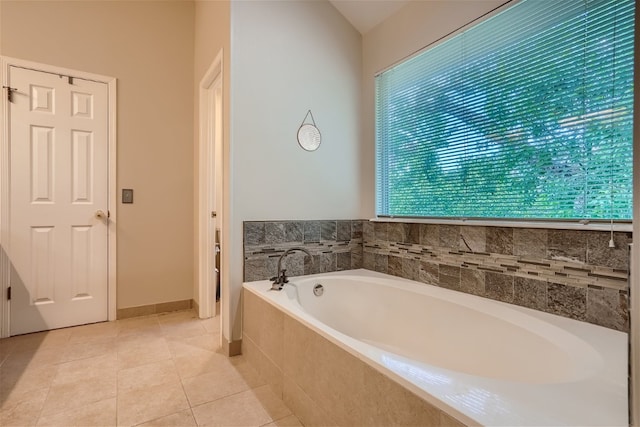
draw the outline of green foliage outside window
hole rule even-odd
[[[377,76],[376,81],[377,209],[379,216],[535,219],[605,219],[628,220],[632,218],[632,144],[634,0],[525,0]]]

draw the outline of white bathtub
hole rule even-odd
[[[553,426],[623,426],[628,425],[627,372],[627,334],[544,313],[365,270],[350,271],[292,278],[282,291],[270,291],[269,281],[245,283],[246,288],[365,362],[394,379],[427,401],[467,424]],[[318,297],[312,291],[316,284],[322,284],[325,293]]]

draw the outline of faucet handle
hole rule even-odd
[[[282,270],[278,272],[278,275],[270,278],[269,280],[273,282],[273,284],[277,285],[280,284],[288,283],[288,279],[286,276],[286,269],[282,269]]]
[[[286,269],[282,269],[280,278],[280,283],[285,284],[283,283],[288,283],[289,281],[286,275]]]

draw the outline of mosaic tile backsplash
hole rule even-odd
[[[364,268],[559,315],[626,332],[629,328],[628,311],[628,247],[631,242],[631,233],[614,232],[615,248],[608,248],[610,233],[597,231],[442,225],[389,222],[372,222],[364,220],[332,220],[326,221],[244,222],[245,281],[262,280],[275,276],[278,257],[289,247],[301,246],[313,253],[314,263],[303,253],[291,253],[284,262],[288,276]]]
[[[278,258],[288,249],[294,247],[303,247],[313,255],[313,262],[304,252],[293,252],[284,259],[283,264],[288,276],[294,276],[362,268],[363,241],[362,236],[363,220],[324,220],[320,221],[272,221],[268,222],[256,221],[244,222],[244,281],[266,280],[276,275]]]

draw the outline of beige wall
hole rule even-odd
[[[135,189],[134,205],[117,204],[118,268],[117,307],[121,308],[193,298],[193,75],[194,3],[187,1],[85,1],[19,1],[1,0],[0,54],[17,58],[110,76],[118,78],[117,121],[117,187]]]
[[[363,61],[363,73],[362,77],[363,93],[362,103],[363,109],[363,136],[364,140],[362,158],[362,208],[366,216],[370,218],[375,216],[375,127],[374,106],[375,86],[374,78],[376,74],[399,61],[503,4],[507,0],[437,0],[435,1],[411,1],[396,13],[368,32],[363,37],[362,57]]]
[[[233,323],[225,326],[225,336],[240,337],[239,302],[243,277],[242,222],[248,220],[313,219],[350,219],[360,217],[360,168],[361,36],[328,1],[240,1],[231,3],[231,94],[231,148],[230,241],[227,247],[231,255],[228,317]],[[299,147],[296,138],[297,131],[310,108],[322,135],[322,144],[316,152],[306,152]]]

